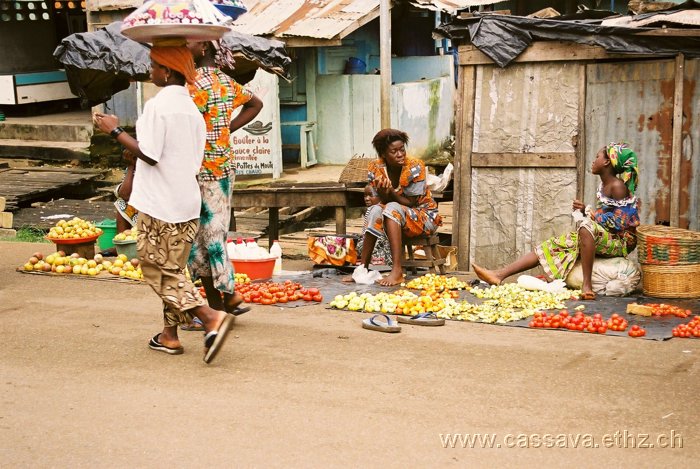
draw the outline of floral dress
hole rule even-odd
[[[195,84],[188,87],[192,99],[204,118],[206,126],[206,141],[203,161],[198,177],[202,202],[200,214],[200,225],[190,253],[188,266],[194,279],[201,277],[212,277],[214,285],[220,292],[234,293],[234,271],[226,250],[226,243],[231,214],[230,198],[235,174],[232,148],[230,144],[230,123],[235,108],[248,102],[254,96],[251,92],[231,79],[217,68],[209,67],[200,67]]]
[[[639,201],[636,196],[632,195],[624,199],[618,200],[602,195],[602,184],[597,191],[596,208],[588,212],[589,216],[582,221],[580,227],[586,229],[594,238],[596,255],[604,257],[626,257],[636,246],[636,229],[640,222],[638,213],[639,207]],[[578,231],[574,231],[557,237],[550,238],[535,248],[535,252],[549,280],[558,279],[565,279],[573,268],[579,254]]]
[[[394,188],[396,193],[405,197],[417,197],[416,206],[410,207],[404,206],[396,202],[371,206],[368,210],[366,231],[378,238],[385,237],[383,224],[385,216],[395,221],[402,227],[402,234],[407,237],[413,237],[435,233],[442,223],[437,204],[434,200],[426,181],[426,170],[424,162],[418,159],[407,157],[401,172],[398,188]],[[388,177],[386,166],[382,159],[378,159],[369,163],[368,170],[368,181],[371,185],[378,177]]]

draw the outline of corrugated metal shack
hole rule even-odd
[[[442,33],[460,42],[453,242],[458,246],[460,268],[467,269],[472,262],[491,267],[500,266],[531,250],[535,243],[572,228],[571,202],[575,197],[594,204],[598,179],[589,169],[597,151],[609,141],[626,140],[638,154],[641,175],[638,195],[642,202],[642,224],[664,223],[699,230],[698,207],[700,200],[700,88],[700,30],[664,24],[665,28],[631,28],[501,16],[492,16],[441,26]]]

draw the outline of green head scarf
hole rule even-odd
[[[634,194],[637,186],[639,177],[637,155],[626,143],[613,143],[606,145],[606,152],[611,162],[614,171],[618,178],[622,180],[628,189],[630,194]]]

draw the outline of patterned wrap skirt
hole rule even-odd
[[[231,216],[231,205],[230,200],[233,183],[232,178],[225,178],[215,181],[199,180],[202,203],[199,222],[199,228],[194,241],[188,263],[189,269],[194,280],[203,277],[212,277],[214,287],[221,292],[233,294],[235,285],[233,266],[228,256],[226,245]]]
[[[545,273],[549,280],[560,279],[565,279],[572,269],[579,256],[579,231],[574,231],[569,233],[548,239],[538,246],[534,250]],[[585,229],[593,236],[596,256],[607,257],[625,257],[634,247],[629,247],[625,238],[615,233],[608,232],[600,224],[587,217],[581,224],[578,230]]]
[[[391,202],[384,205],[378,204],[369,207],[367,211],[367,227],[366,231],[378,238],[385,237],[384,222],[384,217],[391,219],[401,226],[403,236],[408,237],[414,237],[422,235],[431,235],[437,231],[438,226],[434,221],[436,214],[424,209],[404,206],[396,202]]]
[[[193,317],[190,310],[206,304],[199,291],[190,280],[186,278],[185,270],[193,241],[198,227],[197,219],[179,223],[167,223],[140,212],[137,222],[138,235],[137,240],[137,248],[145,281],[158,295],[163,303],[164,325],[168,327],[191,323]]]

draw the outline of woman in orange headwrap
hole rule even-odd
[[[157,44],[151,51],[152,64],[151,81],[163,89],[146,103],[136,126],[138,141],[120,129],[116,115],[95,114],[95,122],[99,129],[112,135],[138,159],[129,203],[139,211],[137,247],[144,278],[163,301],[164,325],[162,332],[155,335],[148,344],[151,349],[174,355],[184,353],[178,337],[178,325],[189,324],[195,316],[203,323],[206,332],[204,361],[208,363],[214,358],[223,343],[235,317],[210,307],[184,273],[187,262],[199,224],[201,198],[197,178],[202,162],[206,139],[205,123],[184,85],[193,82],[196,76],[192,55],[184,44]]]

